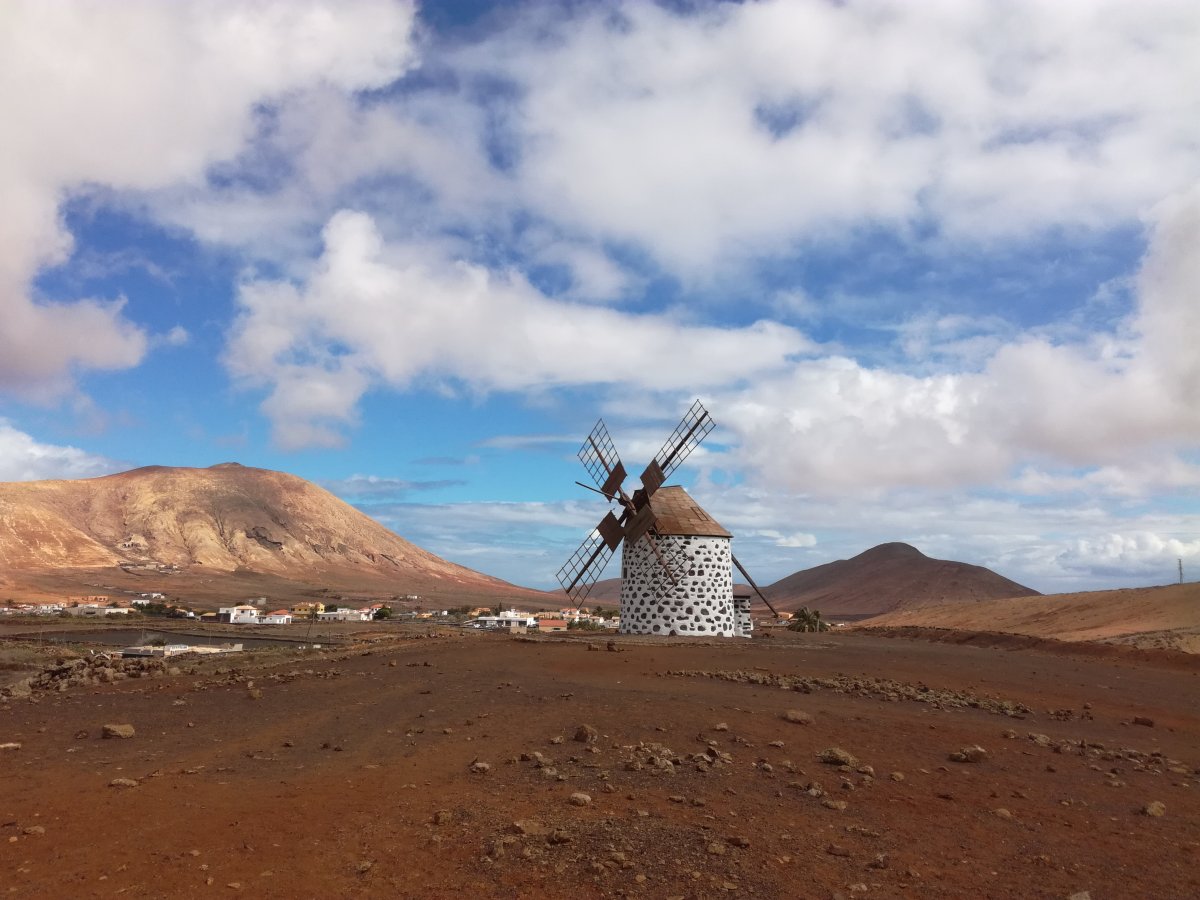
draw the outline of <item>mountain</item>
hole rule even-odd
[[[965,632],[1003,633],[1072,642],[1082,641],[1122,644],[1144,649],[1171,649],[1200,655],[1200,583],[1184,583],[1172,585],[1026,597],[966,604],[952,604],[901,610],[865,621],[863,627],[912,627]]]
[[[0,483],[0,587],[53,594],[65,590],[97,594],[97,588],[150,590],[227,600],[258,591],[279,599],[320,590],[463,599],[496,596],[545,597],[444,560],[414,545],[318,486],[290,474],[226,463],[203,469],[154,466],[86,480]]]
[[[819,610],[827,617],[831,615],[869,616],[897,610],[948,603],[972,603],[987,600],[1036,595],[1040,593],[980,566],[930,558],[907,543],[885,543],[847,560],[840,560],[797,572],[764,588],[764,593],[777,609],[792,611],[804,606]]]

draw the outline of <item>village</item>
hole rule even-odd
[[[284,626],[300,623],[359,623],[377,621],[425,621],[476,629],[520,634],[565,632],[574,629],[617,631],[621,623],[616,610],[606,611],[603,607],[569,606],[554,610],[532,612],[511,608],[481,606],[434,610],[415,608],[397,609],[386,603],[376,602],[360,606],[304,600],[278,609],[267,609],[273,605],[264,597],[210,611],[200,611],[169,603],[166,595],[159,592],[143,592],[128,598],[105,595],[70,596],[60,602],[40,603],[12,603],[0,608],[0,616],[57,616],[107,618],[148,615],[190,620],[194,623],[212,623],[261,626]],[[405,601],[417,601],[420,597],[408,596]]]

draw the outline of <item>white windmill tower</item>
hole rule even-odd
[[[598,422],[577,454],[604,497],[620,506],[620,516],[608,513],[558,572],[559,583],[576,604],[582,604],[617,548],[623,544],[620,604],[620,633],[707,636],[749,636],[751,629],[749,597],[734,597],[732,572],[735,565],[769,609],[774,610],[732,552],[732,535],[703,510],[682,487],[663,484],[716,425],[698,399],[641,475],[642,486],[630,496],[622,487],[627,474],[602,419]]]

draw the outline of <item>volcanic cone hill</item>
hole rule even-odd
[[[896,542],[882,544],[847,560],[840,560],[794,573],[765,588],[764,593],[777,609],[792,611],[804,606],[821,611],[823,615],[869,616],[899,610],[948,603],[971,603],[988,600],[1035,595],[1039,593],[983,567],[964,563],[930,558],[911,545]]]
[[[318,486],[290,474],[226,463],[203,469],[152,466],[94,479],[0,483],[0,583],[8,589],[41,586],[50,593],[73,585],[150,588],[144,582],[155,581],[157,590],[189,589],[224,599],[255,590],[259,580],[265,592],[279,595],[307,588],[432,596],[500,596],[545,597],[455,564],[417,547]]]

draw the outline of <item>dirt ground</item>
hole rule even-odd
[[[1007,650],[866,634],[781,635],[717,642],[566,638],[450,633],[385,641],[319,657],[277,653],[213,660],[178,674],[42,693],[0,705],[0,751],[0,891],[14,897],[670,897],[1193,898],[1200,888],[1200,659],[1093,657],[1036,648]],[[817,754],[835,747],[855,757],[842,765],[821,762]],[[135,726],[130,739],[100,737],[108,723]],[[974,762],[951,761],[950,754],[978,745],[987,753]]]

